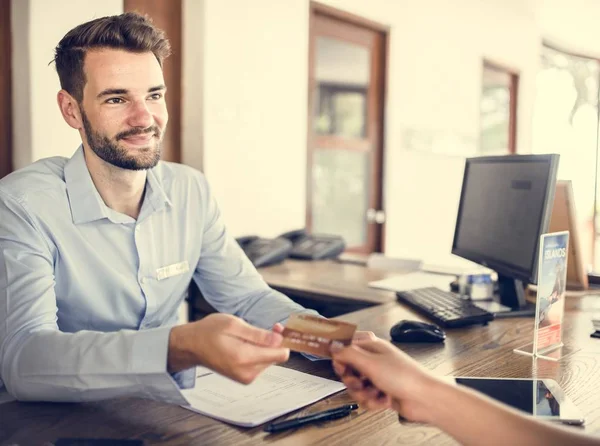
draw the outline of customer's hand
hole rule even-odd
[[[353,343],[359,343],[370,341],[374,341],[378,339],[372,331],[356,331],[353,337]]]
[[[234,316],[225,314],[211,314],[202,320],[174,327],[171,331],[169,342],[168,365],[169,372],[176,372],[197,365],[205,366],[225,376],[245,384],[252,382],[264,369],[273,364],[287,361],[289,354],[289,349],[281,347],[282,337],[279,333],[254,327]]]
[[[370,409],[392,408],[409,420],[427,422],[429,413],[426,409],[427,398],[435,398],[434,389],[438,381],[410,357],[388,342],[381,339],[356,342],[345,348],[332,348],[333,365],[336,372],[341,378],[352,397],[356,399],[358,403]]]

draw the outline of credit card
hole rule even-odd
[[[297,352],[301,352],[326,357],[331,357],[330,350],[331,343],[339,343],[343,345],[350,345],[357,326],[353,324],[336,320],[327,319],[311,315],[301,314],[292,314],[283,330],[283,346]]]

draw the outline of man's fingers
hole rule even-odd
[[[263,347],[247,343],[240,345],[237,355],[237,361],[239,364],[252,365],[260,365],[286,362],[289,358],[290,351],[286,348]]]
[[[270,364],[258,364],[260,365],[247,366],[238,371],[237,375],[234,379],[244,384],[249,384],[253,382]]]
[[[253,362],[259,364],[264,364],[281,363],[285,362],[289,359],[290,351],[288,348],[266,348],[256,347],[259,351],[252,355]]]
[[[245,341],[258,346],[271,347],[279,347],[283,339],[280,333],[251,326],[240,320],[233,324],[228,331],[228,334],[235,336]]]
[[[284,330],[284,326],[280,323],[276,323],[272,328],[272,331],[276,333],[282,334],[283,330]]]
[[[235,380],[244,384],[250,384],[265,369],[273,364],[285,362],[289,357],[289,349],[285,348],[277,348],[257,346],[234,338],[235,342],[230,364],[226,371],[225,375]]]
[[[228,377],[243,384],[249,384],[253,382],[269,365],[257,365],[255,366],[246,366],[235,370],[229,371]]]

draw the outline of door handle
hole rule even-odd
[[[377,212],[375,209],[371,208],[368,208],[366,212],[366,218],[368,223],[375,223],[376,216]]]
[[[377,210],[372,208],[368,208],[366,212],[366,218],[368,223],[373,223],[382,224],[384,223],[386,219],[385,212],[382,210]]]

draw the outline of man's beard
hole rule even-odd
[[[157,165],[160,158],[160,145],[162,137],[162,133],[158,126],[154,125],[145,129],[139,128],[135,128],[117,134],[112,140],[93,129],[82,107],[81,108],[82,119],[88,144],[92,150],[99,158],[112,165],[123,169],[132,170],[143,170],[150,169]],[[153,148],[150,142],[148,147],[137,149],[137,156],[129,154],[126,149],[118,145],[118,141],[126,137],[142,134],[151,134],[157,136],[156,148]]]

